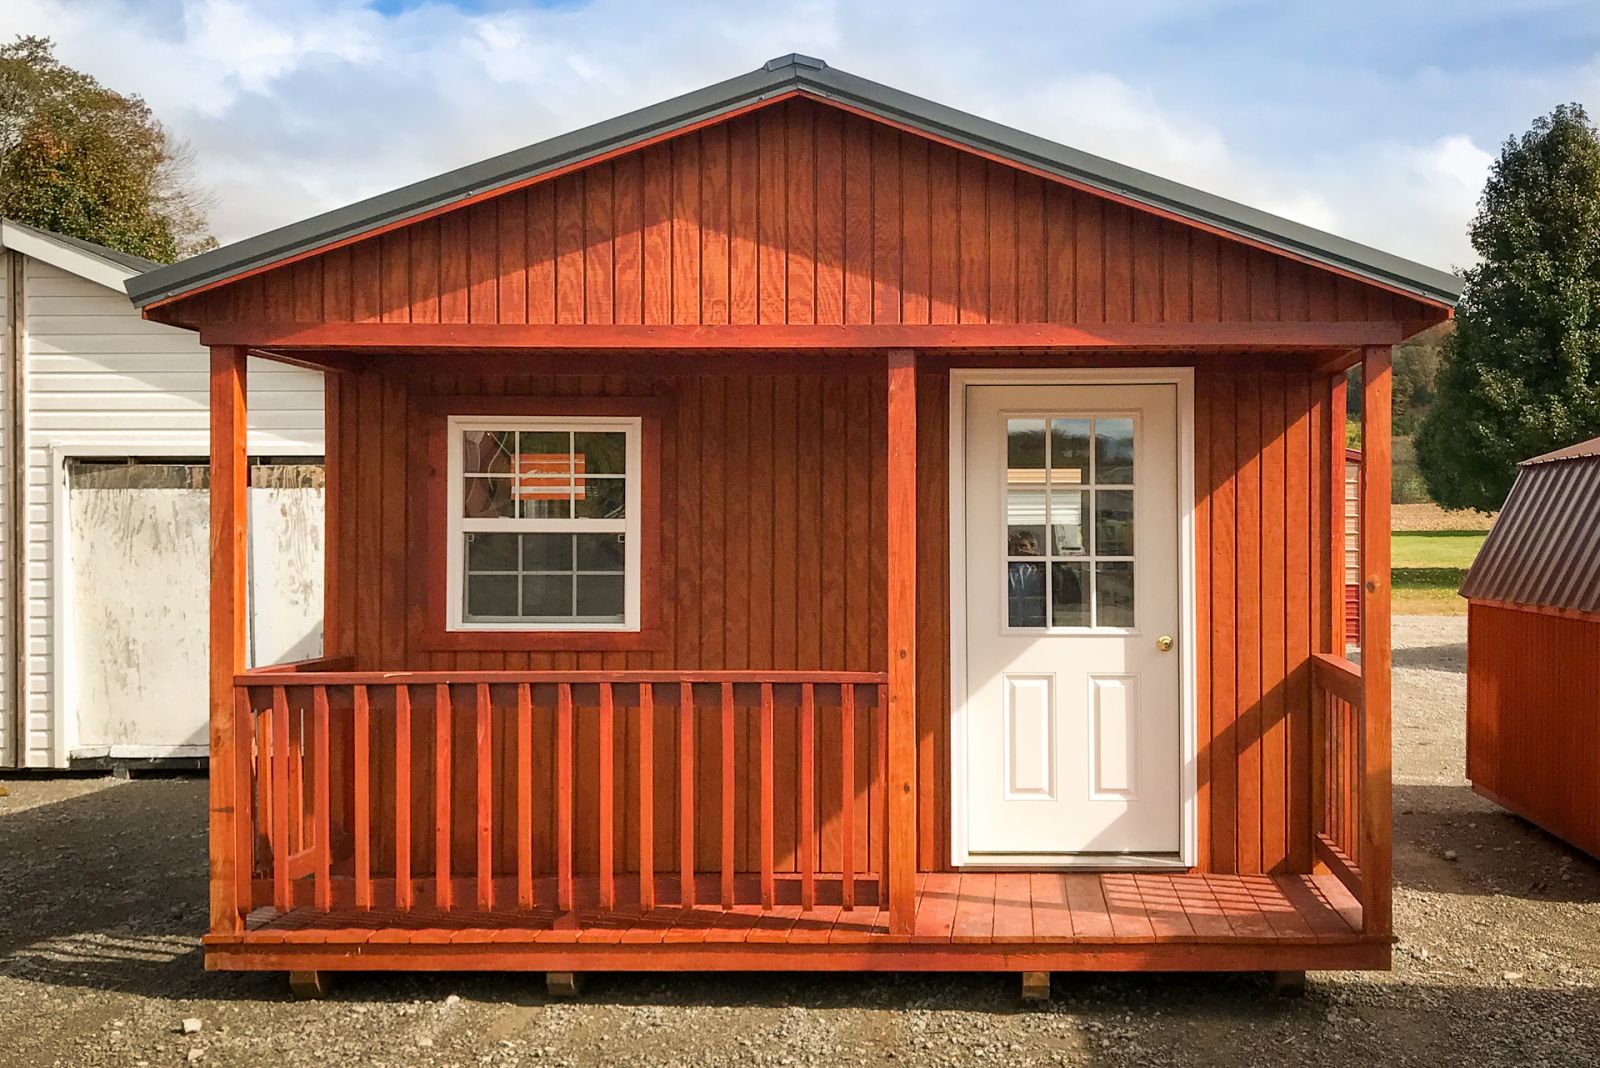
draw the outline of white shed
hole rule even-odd
[[[5,430],[0,439],[0,767],[59,768],[206,755],[208,355],[193,333],[142,320],[125,295],[124,281],[157,264],[90,243],[0,219],[0,406]],[[320,374],[253,360],[251,370],[252,531],[252,654],[257,663],[315,654],[321,645],[323,395]]]

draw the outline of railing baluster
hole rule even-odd
[[[564,912],[572,912],[574,905],[573,861],[572,843],[573,775],[573,705],[571,684],[563,681],[558,688],[557,786],[558,794],[557,817],[558,863],[557,908]]]
[[[761,814],[760,836],[761,892],[763,909],[772,909],[775,905],[775,889],[774,732],[774,701],[771,683],[762,683],[760,689],[760,800]]]
[[[692,684],[685,682],[680,684],[679,711],[679,773],[680,899],[683,908],[693,908],[696,904],[695,881],[694,797],[694,701]]]
[[[841,890],[843,908],[854,909],[855,899],[855,832],[854,805],[856,788],[855,773],[855,720],[854,687],[846,683],[839,686],[841,714]]]
[[[273,700],[271,722],[273,740],[271,758],[273,783],[272,788],[273,817],[272,834],[274,906],[281,911],[288,911],[292,905],[289,866],[290,839],[289,834],[289,713],[286,687],[279,685],[272,688]]]
[[[273,728],[274,720],[269,696],[268,703],[255,714],[257,781],[258,836],[265,847],[266,856],[275,860],[277,850],[275,825],[274,754],[276,750]],[[270,876],[272,872],[263,864],[263,872]]]
[[[370,711],[368,686],[362,684],[353,687],[353,747],[352,766],[355,902],[358,909],[367,910],[372,908],[370,809]]]
[[[734,699],[732,683],[723,683],[721,690],[721,747],[722,751],[721,824],[721,896],[723,909],[731,909],[734,905]]]
[[[613,909],[615,905],[613,836],[614,832],[613,783],[615,759],[613,745],[614,694],[611,682],[601,682],[599,691],[598,758],[599,904],[602,909]]]
[[[414,889],[411,876],[412,742],[410,690],[408,685],[400,684],[395,687],[396,712],[395,717],[395,821],[396,825],[395,848],[395,904],[397,909],[408,910],[414,906]]]
[[[522,683],[517,686],[518,787],[517,810],[518,900],[522,908],[531,910],[536,904],[532,859],[532,709],[531,684]]]
[[[313,741],[314,749],[314,793],[313,800],[316,871],[315,876],[315,898],[317,907],[325,911],[331,910],[333,905],[333,890],[331,866],[332,854],[331,846],[330,719],[326,686],[315,686],[314,691]]]
[[[489,685],[480,681],[476,686],[476,725],[477,771],[476,775],[477,887],[478,908],[491,911],[494,906],[493,832],[493,785],[492,776],[493,722]]]
[[[638,718],[639,848],[640,903],[643,910],[653,909],[655,902],[655,885],[653,865],[653,817],[654,811],[653,762],[653,724],[654,714],[653,687],[648,683],[639,683]]]
[[[434,788],[436,821],[435,832],[435,901],[438,908],[450,910],[453,904],[451,862],[451,796],[453,787],[451,741],[453,717],[449,684],[440,683],[435,686],[435,778]]]
[[[799,847],[801,866],[801,904],[803,909],[810,910],[815,907],[815,870],[817,865],[815,819],[816,818],[814,741],[815,737],[815,688],[812,682],[803,683],[800,713],[799,748],[800,768],[799,773],[800,805]]]

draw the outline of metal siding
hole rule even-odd
[[[1461,595],[1470,600],[1551,608],[1580,612],[1600,612],[1600,455],[1581,454],[1524,465],[1501,513],[1461,587]]]

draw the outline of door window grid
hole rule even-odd
[[[1017,629],[1086,628],[1131,628],[1134,624],[1134,419],[1129,416],[1072,416],[1068,417],[1020,417],[1007,419],[1006,530],[1007,626]]]

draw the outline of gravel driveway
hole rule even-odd
[[[1409,617],[1396,623],[1396,911],[1401,940],[1391,974],[1315,974],[1303,1000],[1275,1000],[1259,976],[1057,976],[1054,1000],[1042,1009],[1019,1006],[1016,976],[608,976],[593,982],[581,1002],[549,1003],[536,976],[351,976],[324,1002],[290,1002],[282,975],[204,974],[198,940],[205,918],[204,782],[198,780],[12,779],[0,804],[0,1066],[369,1064],[374,1066],[638,1063],[1239,1064],[1595,1064],[1600,1036],[1600,865],[1471,795],[1463,783],[1464,619]],[[184,1018],[201,1020],[198,1034],[180,1033]]]

